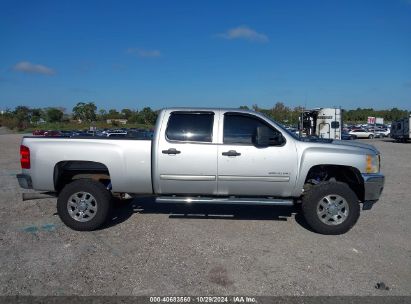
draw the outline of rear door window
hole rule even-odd
[[[171,141],[206,142],[212,142],[212,137],[214,117],[214,112],[172,112],[169,117],[169,119],[166,131],[166,138]]]

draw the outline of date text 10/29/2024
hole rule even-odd
[[[150,297],[149,299],[150,303],[255,303],[257,302],[254,297],[240,296],[230,296],[232,297],[226,296],[160,296],[158,297]]]

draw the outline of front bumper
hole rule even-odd
[[[28,189],[32,189],[32,181],[30,176],[26,174],[17,174],[16,177],[18,181],[21,188]]]
[[[379,174],[362,174],[362,175],[364,182],[364,201],[376,201],[379,199],[384,187],[385,178],[384,175],[377,173]]]

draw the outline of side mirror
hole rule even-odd
[[[263,127],[259,126],[261,127],[257,127],[256,132],[254,143],[257,147],[277,146],[282,144],[284,140],[280,132],[275,132],[267,127]]]

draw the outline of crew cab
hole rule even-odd
[[[360,208],[369,209],[379,198],[384,186],[384,177],[380,172],[380,154],[373,146],[356,142],[347,142],[329,139],[308,139],[300,138],[263,114],[240,109],[172,108],[160,111],[152,140],[142,140],[131,138],[77,137],[70,138],[24,137],[21,144],[21,159],[22,173],[17,175],[21,187],[54,193],[58,197],[57,208],[61,221],[74,230],[94,230],[103,225],[109,215],[112,194],[127,194],[131,196],[154,195],[156,202],[222,204],[299,205],[307,222],[315,232],[326,234],[341,234],[349,230],[359,218]]]

